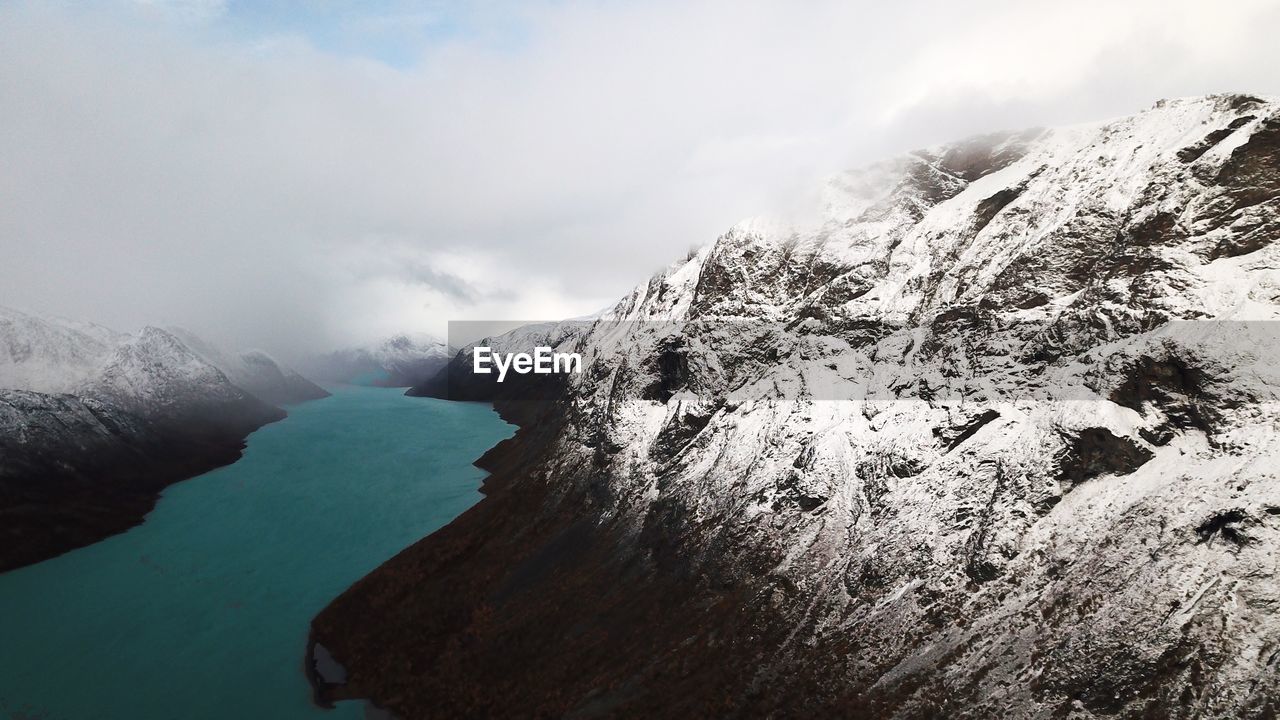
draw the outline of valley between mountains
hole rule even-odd
[[[468,350],[411,393],[490,401],[521,430],[483,456],[486,498],[451,524],[396,556],[334,600],[312,623],[313,641],[346,668],[342,682],[318,680],[322,699],[369,698],[400,717],[1270,718],[1280,712],[1280,498],[1275,324],[1280,301],[1280,106],[1273,99],[1231,95],[1165,101],[1131,117],[1089,125],[995,134],[927,149],[833,178],[823,215],[802,228],[756,220],[741,224],[591,319],[525,328],[484,343],[503,350],[546,345],[584,355],[582,374],[495,384],[470,374]]]

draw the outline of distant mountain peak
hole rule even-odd
[[[306,367],[317,377],[330,381],[396,387],[407,387],[416,385],[431,377],[437,370],[448,362],[449,354],[447,345],[437,337],[423,332],[401,332],[377,341],[341,349],[312,358]]]

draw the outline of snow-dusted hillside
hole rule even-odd
[[[187,330],[179,328],[160,329],[148,328],[135,337],[92,324],[0,307],[0,388],[50,393],[85,393],[106,381],[101,376],[109,364],[120,359],[122,349],[143,343],[142,354],[155,351],[150,364],[177,372],[177,379],[186,371],[195,386],[207,385],[214,380],[205,365],[211,365],[235,386],[270,404],[292,403],[327,396],[325,391],[261,351],[252,350],[237,354],[228,353]],[[139,386],[135,391],[144,395],[151,391]]]
[[[223,415],[229,415],[234,426],[243,424],[243,417],[255,418],[258,425],[283,417],[283,413],[234,385],[222,371],[198,355],[173,334],[160,328],[146,327],[136,336],[120,344],[95,376],[77,389],[77,394],[106,400],[116,406],[141,417],[188,423],[212,422],[221,425]]]
[[[262,425],[284,417],[284,412],[267,401],[302,400],[324,392],[259,352],[229,358],[189,333],[182,339],[170,331],[149,327],[132,337],[96,326],[0,308],[0,523],[5,527],[6,541],[0,547],[0,570],[34,562],[126,529],[141,520],[165,485],[237,459],[246,435]],[[253,394],[232,380],[229,375],[253,389]]]
[[[431,713],[747,717],[1274,717],[1280,710],[1280,423],[1277,316],[1280,288],[1280,111],[1273,100],[1240,95],[1167,101],[1130,118],[1070,128],[999,134],[925,150],[832,180],[825,214],[803,228],[746,222],[649,282],[563,341],[585,355],[587,369],[485,464],[494,469],[487,500],[449,528],[401,554],[335,601],[314,623],[316,638],[349,668],[349,687],[413,718]]]
[[[372,344],[347,348],[314,358],[307,366],[307,370],[316,377],[329,381],[394,387],[407,387],[419,384],[432,377],[449,359],[448,349],[443,341],[425,333],[403,333]]]
[[[169,332],[204,360],[221,370],[232,383],[268,403],[280,405],[327,397],[328,392],[290,368],[281,364],[267,353],[260,350],[248,350],[235,355],[225,352],[191,332],[182,328],[167,328]]]
[[[71,395],[0,389],[0,522],[5,539],[0,548],[0,571],[38,561],[132,526],[150,509],[159,490],[185,472],[196,472],[211,460],[208,447],[190,448],[172,442],[143,419],[104,402]]]
[[[100,326],[53,317],[39,316],[0,306],[0,388],[21,389],[39,392],[68,392],[99,368],[113,349],[126,337]]]

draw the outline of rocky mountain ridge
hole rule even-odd
[[[995,134],[912,154],[833,179],[824,216],[803,229],[748,222],[635,290],[611,311],[564,334],[560,346],[583,352],[587,368],[531,409],[510,389],[458,375],[445,382],[520,418],[521,432],[486,456],[488,498],[449,526],[401,553],[334,601],[313,623],[313,637],[347,668],[346,684],[321,686],[322,698],[369,697],[403,716],[962,717],[1274,717],[1280,710],[1280,503],[1275,322],[1280,300],[1280,113],[1274,99],[1232,95],[1167,101],[1130,118],[1071,128]]]

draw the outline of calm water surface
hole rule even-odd
[[[0,575],[0,718],[27,720],[240,718],[269,720],[362,718],[365,710],[358,702],[327,711],[313,706],[302,666],[309,621],[332,598],[404,547],[445,524],[481,498],[477,490],[484,473],[469,463],[514,430],[486,406],[403,397],[400,390],[338,385],[332,397],[292,407],[288,418],[252,434],[244,457],[235,464],[170,487],[143,525],[94,545],[33,566]]]

